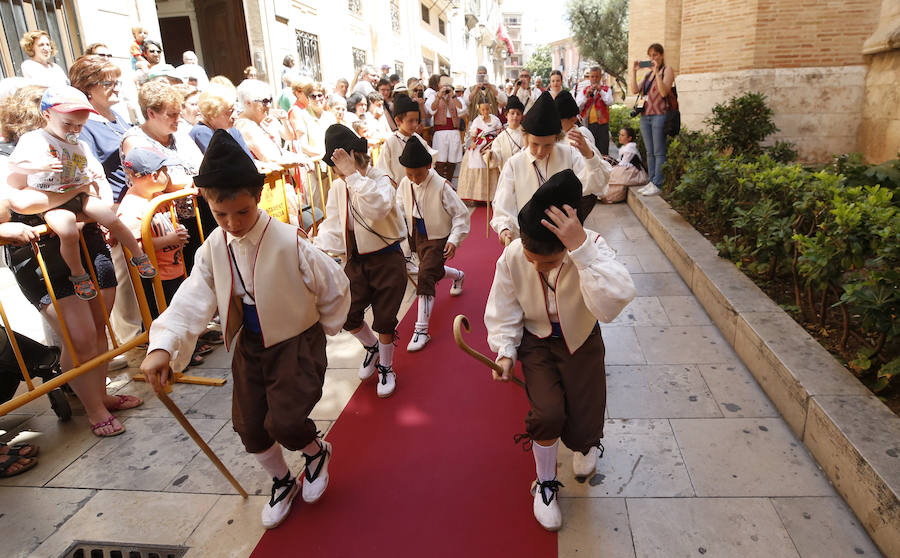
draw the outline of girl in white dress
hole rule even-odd
[[[479,102],[479,116],[473,120],[469,127],[467,147],[460,174],[459,185],[459,195],[463,200],[487,202],[493,199],[493,194],[499,175],[499,165],[492,160],[489,169],[483,157],[490,152],[492,142],[502,130],[502,123],[496,115],[490,113],[490,104],[483,97]]]

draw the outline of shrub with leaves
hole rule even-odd
[[[712,109],[712,115],[705,120],[710,127],[719,148],[723,150],[729,150],[735,154],[752,155],[759,155],[762,151],[761,143],[769,136],[779,130],[773,121],[774,112],[765,102],[766,96],[760,93],[747,93],[739,97],[735,97],[724,103],[715,105]]]

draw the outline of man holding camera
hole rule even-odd
[[[519,78],[516,82],[515,87],[513,91],[513,95],[517,96],[525,107],[525,114],[529,111],[532,105],[540,95],[541,91],[531,85],[531,76],[528,70],[523,69],[520,73]]]
[[[491,113],[499,116],[499,110],[500,106],[505,106],[507,99],[507,95],[493,84],[489,82],[487,70],[486,66],[478,66],[476,74],[476,84],[472,86],[469,90],[468,100],[467,104],[468,110],[468,121],[471,122],[477,117],[479,101],[485,97],[491,106]]]
[[[611,87],[602,84],[603,71],[599,66],[595,66],[590,69],[589,79],[591,83],[587,86],[579,89],[576,99],[579,108],[582,121],[594,137],[596,147],[606,157],[609,153],[609,107],[613,102],[613,92]]]
[[[437,154],[433,157],[435,170],[446,180],[451,181],[457,164],[462,160],[462,142],[458,131],[459,123],[459,112],[462,107],[460,99],[455,96],[452,85],[446,84],[442,85],[437,83],[438,89],[431,102],[426,102],[426,109],[433,117],[434,132],[431,144]]]

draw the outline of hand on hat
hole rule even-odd
[[[335,168],[341,176],[346,177],[357,171],[354,159],[343,149],[340,148],[335,150],[332,156],[332,160]]]
[[[583,155],[585,159],[590,159],[593,155],[593,151],[588,144],[584,136],[577,127],[574,127],[566,134],[570,144],[574,147]]]
[[[577,211],[567,204],[565,204],[562,210],[555,206],[551,206],[546,212],[548,218],[541,221],[544,226],[555,234],[569,251],[573,251],[581,246],[587,238],[583,226],[578,218]]]

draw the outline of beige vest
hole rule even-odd
[[[375,252],[405,238],[407,233],[403,223],[396,203],[385,218],[375,221],[366,220],[357,214],[355,218],[364,222],[355,221],[353,230],[358,252],[364,254]],[[344,237],[345,253],[349,256],[351,252],[347,241],[349,206],[347,184],[342,178],[333,182],[332,188],[336,188],[336,195],[339,211],[340,221]],[[374,180],[385,180],[390,184],[390,178],[384,170],[370,167],[366,174],[367,178]]]
[[[426,227],[428,239],[433,240],[447,238],[451,231],[451,216],[443,206],[442,195],[445,179],[436,173],[435,169],[430,169],[425,182],[426,187],[414,192],[412,182],[407,178],[403,179],[398,189],[402,202],[408,231],[413,232],[414,203],[417,203]]]
[[[572,153],[567,144],[555,143],[546,161],[535,161],[535,164],[527,164],[527,152],[522,150],[522,165],[527,167],[524,179],[519,181],[515,184],[515,190],[517,207],[518,211],[529,201],[541,184],[538,180],[538,176],[535,170],[536,164],[545,181],[555,174],[564,170],[573,168]]]
[[[298,335],[319,321],[316,295],[307,289],[299,269],[298,243],[304,241],[298,235],[298,228],[271,218],[260,239],[253,274],[254,296],[262,332],[263,344],[267,348]],[[207,252],[203,255],[211,264],[219,312],[225,337],[226,349],[230,350],[233,339],[242,325],[242,307],[240,299],[234,295],[234,282],[239,279],[233,272],[225,232],[220,228],[212,232],[201,249]]]
[[[552,329],[543,282],[537,270],[525,259],[521,239],[516,239],[508,247],[506,257],[517,299],[524,312],[524,327],[537,337],[545,338],[552,334]],[[554,286],[556,292],[548,290],[548,295],[556,297],[557,311],[565,343],[570,353],[574,353],[585,341],[597,323],[597,319],[586,306],[581,291],[579,273],[574,263],[566,256]]]

